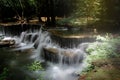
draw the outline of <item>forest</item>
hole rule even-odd
[[[38,22],[43,22],[42,17],[44,17],[44,21],[46,24],[53,25],[59,24],[62,25],[67,25],[76,26],[85,25],[99,28],[100,27],[108,29],[111,27],[113,29],[119,29],[120,21],[120,1],[118,0],[81,0],[1,0],[0,3],[0,22],[4,22],[19,21],[23,21],[30,22],[28,21],[34,18],[35,18],[40,21]]]

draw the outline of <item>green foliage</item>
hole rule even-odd
[[[9,70],[6,68],[4,68],[2,73],[0,75],[0,80],[6,80],[9,74],[8,73]]]
[[[75,25],[73,26],[78,25],[94,25],[96,27],[100,26],[100,27],[104,26],[104,27],[108,26],[110,27],[115,26],[116,28],[119,24],[120,20],[119,14],[120,10],[120,5],[119,7],[120,1],[118,0],[115,1],[111,0],[76,0],[76,4],[75,2],[77,9],[76,7],[75,11],[70,14],[73,15],[64,19],[57,23],[62,24],[66,24]]]
[[[42,66],[41,62],[37,61],[34,61],[34,62],[28,65],[27,64],[27,68],[28,70],[34,72],[32,71],[44,70],[44,68]],[[38,80],[45,80],[43,79],[44,73],[42,73],[44,72],[40,73],[37,79]],[[26,77],[26,80],[29,80],[29,77]]]
[[[93,71],[91,70],[95,69],[95,65],[91,64],[89,64],[82,72],[82,74],[86,74],[88,72]]]
[[[91,43],[87,49],[87,51],[92,58],[93,56],[93,60],[95,55],[96,56],[95,59],[96,57],[101,58],[106,58],[110,57],[110,55],[117,53],[115,52],[117,48],[118,45],[115,44],[119,44],[120,38],[119,37],[117,38],[112,38],[112,36],[107,34],[105,37],[98,36],[97,39],[98,40],[102,41],[100,42]]]
[[[63,24],[67,24],[65,23],[72,25],[85,25],[92,24],[101,19],[99,18],[101,15],[102,4],[101,6],[102,3],[101,0],[77,0],[75,4],[76,4],[77,9],[73,12],[74,13],[70,15],[73,15],[60,21],[57,23]]]
[[[85,61],[87,64],[87,68],[84,70],[85,72],[90,71],[95,68],[94,64],[92,64],[94,61],[106,59],[109,58],[107,59],[111,58],[115,58],[120,57],[120,54],[117,53],[120,53],[120,52],[117,51],[119,46],[120,46],[119,41],[120,43],[120,37],[114,38],[115,37],[109,34],[107,34],[107,35],[103,37],[104,36],[99,36],[98,35],[97,40],[99,40],[99,42],[96,42],[89,44],[88,48],[86,50],[88,54],[86,60]]]
[[[33,16],[37,16],[42,17],[40,16],[50,17],[54,16],[63,17],[63,16],[67,17],[68,19],[63,20],[63,22],[77,25],[86,24],[93,23],[91,24],[95,23],[96,19],[104,22],[105,21],[111,21],[115,23],[116,25],[119,24],[120,20],[120,14],[119,16],[120,10],[120,0],[88,0],[1,0],[0,4],[1,12],[2,15],[8,11],[7,9],[11,9],[9,10],[17,15],[14,16],[19,16],[24,15],[24,17],[28,17],[28,18]],[[75,17],[71,20],[71,15],[79,16],[80,17]],[[14,17],[13,15],[12,17]],[[69,16],[70,18],[68,18]]]
[[[31,71],[42,70],[44,70],[41,64],[42,63],[38,61],[34,61],[32,64],[28,65],[27,64],[27,69]]]
[[[78,10],[80,10],[80,12],[79,12],[81,16],[87,17],[85,16],[90,17],[94,17],[92,18],[98,17],[96,16],[100,14],[100,10],[102,6],[101,5],[101,0],[80,0],[79,3]]]

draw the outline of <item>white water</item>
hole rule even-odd
[[[33,55],[32,54],[30,58],[32,58],[36,60],[44,61],[44,60],[40,55],[44,53],[43,51],[43,47],[46,48],[54,48],[58,50],[59,58],[58,56],[59,60],[58,63],[54,63],[50,62],[48,63],[49,67],[46,69],[44,73],[45,73],[43,77],[46,80],[78,80],[78,75],[83,69],[84,68],[85,68],[84,58],[86,57],[85,48],[87,47],[88,43],[83,43],[78,46],[79,47],[65,49],[60,47],[60,46],[51,41],[50,34],[48,32],[40,30],[39,32],[22,32],[20,38],[16,38],[18,48],[13,49],[16,50],[24,50],[34,48]],[[30,75],[39,75],[42,73],[40,72],[33,74],[30,73]],[[33,41],[33,40],[36,35],[38,35],[38,36],[34,42]],[[63,60],[68,60],[69,64],[68,64]],[[66,55],[69,55],[70,57],[71,58],[66,58]],[[31,35],[30,39],[28,40],[29,35]],[[34,47],[36,44],[37,48],[35,49]],[[66,54],[63,53],[67,52],[66,53]],[[38,78],[37,80],[39,80]]]
[[[59,63],[55,64],[51,63],[50,66],[46,71],[46,76],[44,76],[48,79],[53,80],[78,80],[80,72],[84,69],[82,68],[85,68],[86,67],[84,61],[85,56],[86,58],[86,53],[84,51],[85,47],[89,44],[87,43],[82,43],[84,44],[79,44],[81,45],[77,48],[71,49],[67,49],[59,48],[57,47],[59,51],[59,56],[60,60],[59,58]],[[72,54],[73,56],[76,55],[78,56],[74,58],[77,60],[75,60],[76,62],[73,61],[71,57],[69,60],[70,64],[65,64],[67,63],[63,62],[64,56],[64,54],[60,54],[64,51],[68,51],[74,54]],[[80,63],[79,60],[82,60]]]

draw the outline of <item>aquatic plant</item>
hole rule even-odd
[[[44,70],[44,67],[43,69],[42,65],[40,61],[35,61],[32,63],[27,65],[26,68],[30,71],[32,72],[37,71]],[[40,75],[39,73],[37,80],[45,80],[43,78],[44,74],[42,72]],[[26,80],[29,80],[28,76],[27,78],[26,76]]]
[[[38,61],[34,61],[34,62],[28,65],[27,64],[27,69],[31,71],[44,70],[41,64],[42,63]]]

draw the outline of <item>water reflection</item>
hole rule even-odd
[[[25,80],[25,77],[29,76],[28,75],[24,73],[23,69],[25,65],[26,65],[32,62],[33,60],[28,57],[32,54],[30,52],[24,51],[26,52],[16,51],[11,51],[11,48],[0,48],[0,69],[1,73],[0,71],[1,74],[4,68],[8,68],[9,72],[8,71],[9,76],[7,76],[7,80]]]

